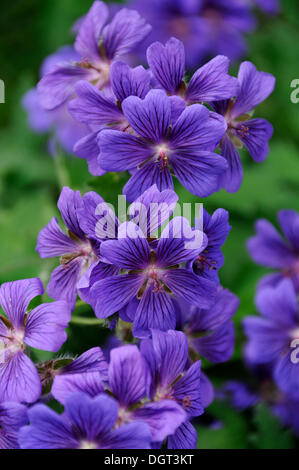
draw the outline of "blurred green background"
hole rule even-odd
[[[108,201],[115,203],[127,176],[109,175],[97,179],[90,176],[83,160],[62,156],[57,164],[47,151],[47,138],[33,133],[28,127],[25,114],[20,105],[22,94],[38,82],[39,68],[44,58],[62,45],[72,43],[71,26],[76,19],[87,11],[93,1],[85,0],[18,0],[2,4],[0,22],[0,77],[6,84],[6,103],[0,105],[0,232],[0,282],[39,275],[46,284],[56,260],[41,260],[35,250],[36,239],[39,231],[57,212],[56,203],[62,184],[67,183],[74,189],[86,190],[95,189]],[[202,201],[209,212],[221,207],[230,211],[230,222],[233,227],[224,249],[225,265],[221,271],[221,282],[240,297],[241,305],[235,320],[237,332],[235,355],[229,363],[210,367],[208,374],[217,383],[226,380],[246,377],[246,371],[241,361],[243,338],[240,322],[243,317],[255,313],[254,298],[256,284],[265,271],[252,263],[246,251],[245,241],[254,231],[253,225],[256,218],[265,217],[276,223],[276,214],[279,209],[286,208],[299,209],[299,104],[292,104],[290,82],[299,77],[299,6],[296,0],[283,0],[281,14],[276,17],[259,15],[259,29],[248,38],[249,52],[246,58],[254,62],[258,69],[273,73],[277,80],[275,93],[256,110],[256,116],[268,119],[274,126],[275,131],[268,160],[260,164],[254,163],[247,154],[243,152],[244,181],[240,192],[231,195],[222,191]],[[266,408],[260,405],[251,413],[238,413],[222,403],[214,403],[207,414],[222,422],[221,429],[213,429],[199,425],[199,448],[272,448],[293,447],[297,444],[289,431],[283,430]],[[63,350],[78,353],[101,342],[103,338],[100,328],[79,326],[74,323],[70,329],[70,337]],[[177,185],[177,192],[183,202],[199,201]],[[238,67],[232,67],[235,74]],[[37,352],[37,357],[43,357]],[[87,310],[86,315],[92,314]]]

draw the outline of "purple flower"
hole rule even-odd
[[[198,231],[193,232],[187,220],[181,217],[175,217],[163,231],[160,239],[151,246],[146,237],[139,227],[132,222],[124,223],[119,227],[117,240],[105,241],[101,246],[101,255],[109,262],[121,270],[119,274],[96,282],[91,289],[92,305],[98,318],[107,318],[129,304],[131,316],[128,321],[133,321],[133,332],[135,336],[141,337],[149,336],[151,328],[166,330],[175,328],[176,320],[173,301],[174,297],[184,299],[188,302],[207,307],[213,302],[215,291],[215,284],[209,280],[198,276],[186,269],[183,265],[187,261],[196,257],[199,252],[203,250],[206,244],[206,238]]]
[[[208,196],[219,189],[219,176],[227,169],[225,160],[213,152],[223,136],[226,129],[225,120],[198,103],[180,111],[179,117],[174,118],[172,111],[172,104],[178,103],[161,90],[151,90],[144,100],[132,96],[125,99],[122,104],[122,109],[127,120],[134,131],[134,135],[114,130],[104,130],[99,133],[98,139],[100,150],[100,167],[109,171],[119,171],[130,170],[133,174],[123,190],[129,200],[133,201],[152,185],[156,184],[159,190],[173,189],[172,172],[190,192],[200,197]],[[181,98],[173,97],[181,102]]]
[[[74,61],[57,64],[54,70],[44,76],[39,83],[38,88],[42,106],[46,109],[54,109],[68,101],[74,93],[74,86],[80,79],[95,83],[99,90],[109,84],[110,66],[112,61],[128,53],[142,41],[151,29],[136,11],[125,9],[119,10],[107,25],[109,13],[108,6],[104,2],[95,1],[89,11],[80,24],[74,47],[79,59]]]
[[[18,441],[18,433],[20,428],[25,425],[28,421],[27,414],[27,410],[25,406],[21,404],[17,403],[9,402],[0,403],[0,449],[15,449],[19,448]]]
[[[283,280],[275,287],[266,287],[259,290],[256,301],[258,309],[263,317],[249,317],[245,318],[243,323],[245,332],[248,338],[248,343],[246,347],[246,356],[251,363],[260,364],[270,364],[273,368],[273,373],[274,379],[281,391],[298,401],[299,399],[299,369],[298,358],[296,355],[296,348],[299,344],[299,325],[298,304],[295,291],[292,283],[288,280]]]
[[[147,365],[137,347],[132,345],[127,345],[111,350],[109,367],[103,358],[103,352],[97,347],[83,355],[55,376],[52,391],[53,396],[63,404],[67,401],[70,394],[80,391],[87,393],[90,397],[94,397],[108,390],[118,402],[118,425],[134,422],[145,422],[150,426],[153,442],[162,441],[169,435],[173,434],[185,419],[185,412],[178,404],[168,400],[163,400],[158,403],[149,401],[148,392],[150,377]]]
[[[27,346],[43,350],[56,352],[66,340],[66,334],[64,330],[68,325],[71,317],[70,305],[62,301],[42,304],[30,311],[27,310],[31,300],[38,295],[43,295],[43,287],[41,281],[37,278],[4,283],[0,286],[0,303],[6,316],[0,315],[0,363],[0,401],[35,402],[41,394],[41,382],[36,368],[24,351]]]
[[[220,400],[228,399],[230,403],[233,408],[239,411],[244,411],[245,409],[253,407],[260,399],[259,394],[255,393],[248,388],[245,383],[238,381],[233,381],[233,380],[225,383],[223,387],[217,391],[217,398]]]
[[[252,2],[257,4],[260,8],[266,12],[266,13],[274,15],[278,13],[280,9],[280,1],[278,0],[251,0]]]
[[[276,286],[282,280],[286,278],[291,280],[297,292],[299,291],[299,214],[293,210],[281,210],[278,214],[278,219],[285,238],[280,235],[271,223],[264,219],[258,220],[256,224],[256,228],[257,234],[248,240],[247,246],[252,259],[259,264],[279,271],[263,277],[259,286]]]
[[[244,52],[246,48],[243,33],[251,31],[254,27],[254,21],[249,6],[236,0],[132,0],[132,6],[145,16],[153,27],[147,43],[158,40],[164,42],[171,36],[177,37],[184,43],[186,50],[186,60],[188,68],[194,68],[206,57],[210,57],[216,54],[223,54],[233,59],[238,59]]]
[[[216,298],[210,309],[204,309],[197,306],[193,306],[189,305],[184,302],[178,302],[176,307],[178,319],[178,327],[184,331],[188,340],[189,356],[193,359],[198,356],[203,357],[213,363],[225,362],[230,359],[233,353],[234,343],[234,326],[231,319],[236,312],[239,306],[239,299],[230,291],[219,286],[217,292]]]
[[[218,271],[224,265],[224,259],[221,248],[225,241],[231,228],[228,222],[229,213],[223,209],[218,209],[210,216],[207,211],[203,208],[203,231],[207,237],[208,243],[204,250],[190,263],[195,274],[197,274],[211,280],[216,283],[219,283]],[[195,227],[197,228],[198,219],[195,220]]]
[[[114,399],[103,394],[92,398],[80,391],[69,396],[65,404],[64,414],[59,415],[48,407],[40,404],[33,406],[28,412],[30,425],[21,428],[19,435],[20,447],[24,449],[149,449],[151,436],[149,427],[144,423],[132,423],[116,427],[118,415],[118,405]]]
[[[237,79],[228,75],[229,59],[224,56],[218,56],[197,70],[191,78],[188,84],[183,81],[185,70],[185,51],[183,43],[175,38],[170,38],[164,47],[160,42],[153,43],[147,50],[147,59],[151,70],[158,83],[169,95],[173,95],[177,94],[183,97],[187,103],[194,103],[216,101],[231,98],[237,95],[238,87],[238,83]]]
[[[82,199],[79,191],[72,191],[69,187],[64,187],[58,201],[58,207],[64,222],[68,230],[68,237],[60,228],[56,218],[52,218],[48,225],[39,233],[36,250],[42,258],[56,257],[60,255],[60,266],[55,269],[52,274],[47,289],[47,293],[53,298],[57,300],[65,300],[74,307],[77,296],[78,283],[88,268],[97,261],[97,242],[87,238],[81,228],[78,219],[78,211],[83,205]],[[99,200],[104,201],[97,194],[96,196]]]
[[[216,102],[212,103],[216,112],[224,116],[227,122],[227,131],[222,141],[222,145],[221,155],[228,161],[228,168],[220,180],[222,185],[228,192],[234,192],[238,190],[242,182],[243,174],[241,162],[238,149],[245,145],[254,161],[261,162],[268,156],[269,150],[268,142],[273,133],[273,128],[271,124],[265,120],[257,118],[251,119],[253,109],[267,98],[273,91],[275,84],[275,78],[271,74],[257,71],[256,67],[250,62],[243,62],[240,67],[238,75],[239,89],[236,99]]]
[[[82,158],[86,158],[88,162],[90,172],[98,176],[106,172],[100,168],[98,161],[99,152],[100,152],[97,141],[97,135],[105,126],[125,132],[129,132],[130,126],[122,111],[121,104],[123,100],[129,96],[138,96],[143,99],[150,89],[150,74],[141,66],[132,69],[126,64],[117,60],[111,66],[110,76],[111,86],[111,92],[101,91],[95,86],[85,81],[79,81],[75,88],[77,98],[71,101],[69,105],[69,110],[73,117],[79,122],[89,126],[92,132],[78,141],[74,148],[75,153]]]
[[[158,402],[161,400],[173,400],[178,403],[185,409],[188,420],[200,415],[204,412],[201,398],[200,377],[200,361],[196,362],[185,372],[188,355],[188,344],[186,336],[181,332],[175,331],[161,332],[156,330],[152,330],[152,339],[143,340],[141,344],[141,351],[148,364],[151,375],[151,379],[150,394],[153,401]],[[191,438],[194,434],[190,428],[191,425],[184,423],[183,428],[180,428],[168,441],[169,448],[196,448],[197,437],[195,432],[195,441]],[[186,428],[189,432],[185,435],[184,442],[177,447],[177,441],[182,440],[184,434],[183,429]]]

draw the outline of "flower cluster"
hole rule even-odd
[[[43,287],[39,278],[3,283],[0,289],[0,302],[3,312],[0,316],[0,447],[101,449],[154,448],[196,448],[198,435],[191,420],[201,415],[214,398],[213,385],[201,370],[201,359],[215,364],[229,360],[234,349],[234,329],[232,318],[240,305],[237,297],[221,286],[218,273],[224,262],[221,250],[230,230],[227,211],[218,208],[212,215],[199,206],[194,225],[177,210],[178,197],[174,191],[173,176],[193,195],[205,197],[223,188],[232,192],[238,190],[242,179],[242,168],[237,148],[245,145],[255,162],[267,157],[273,127],[263,119],[251,119],[253,109],[273,91],[275,81],[273,75],[258,71],[251,62],[242,62],[237,79],[229,75],[229,58],[220,54],[189,75],[191,51],[177,38],[181,25],[174,23],[161,42],[152,42],[146,50],[148,67],[135,64],[133,53],[150,33],[144,1],[144,17],[136,9],[118,8],[112,17],[105,2],[95,1],[88,13],[75,24],[75,47],[65,47],[46,60],[37,89],[29,91],[23,102],[36,129],[42,131],[51,128],[62,146],[87,160],[90,173],[100,176],[107,172],[130,171],[130,178],[122,191],[130,204],[123,215],[116,215],[110,204],[93,190],[83,195],[66,186],[62,189],[57,205],[66,230],[54,218],[39,232],[36,249],[41,258],[59,258],[59,264],[52,272],[46,292],[55,301],[42,304]],[[224,52],[215,43],[239,46],[240,31],[246,31],[252,23],[248,6],[235,1],[201,2],[157,2],[156,12],[162,21],[175,18],[182,8],[194,27],[192,34],[201,30],[210,44],[217,20],[217,38],[207,51]],[[29,358],[33,348],[56,353],[67,339],[65,331],[80,296],[80,303],[89,304],[95,315],[94,321],[117,333],[117,346],[111,349],[109,359],[97,346],[76,357],[53,356],[49,361],[35,363]],[[278,313],[263,326],[279,338],[269,358],[275,369],[275,376],[286,394],[290,392],[281,364],[287,341],[297,336],[294,293],[288,286],[289,318],[276,325]],[[65,408],[60,415],[45,403],[51,398]],[[197,41],[193,41],[193,59],[198,61]],[[291,367],[288,373],[296,386],[297,380]],[[228,36],[227,41],[221,40],[224,30]],[[279,296],[276,307],[284,307]]]
[[[249,368],[255,375],[258,381],[254,390],[249,390],[245,384],[237,382],[229,382],[224,388],[224,394],[229,395],[232,401],[233,406],[241,410],[252,406],[260,400],[268,404],[284,425],[292,427],[295,433],[299,435],[299,305],[297,296],[298,292],[298,276],[296,270],[297,257],[296,250],[298,235],[297,227],[299,219],[299,214],[292,210],[282,210],[278,215],[286,240],[281,237],[272,224],[265,220],[258,220],[257,225],[257,235],[248,240],[248,248],[253,259],[260,264],[270,267],[280,269],[279,273],[267,275],[259,284],[256,299],[257,308],[261,315],[246,317],[243,321],[243,327],[248,340],[244,351],[245,361]]]
[[[47,59],[42,69],[42,77],[36,90],[31,90],[25,97],[23,102],[33,126],[38,132],[53,127],[57,141],[69,152],[71,148],[77,156],[86,159],[91,173],[98,176],[108,171],[130,171],[131,177],[123,191],[131,202],[155,183],[160,190],[173,187],[174,175],[187,190],[199,197],[205,197],[222,188],[232,192],[239,190],[242,179],[242,166],[237,148],[245,146],[254,160],[259,162],[266,158],[269,151],[268,142],[273,132],[272,126],[264,119],[251,119],[254,108],[269,96],[273,90],[275,82],[273,75],[258,71],[251,62],[242,62],[237,80],[228,74],[230,54],[219,55],[195,71],[188,83],[185,78],[185,64],[192,49],[203,42],[192,39],[192,47],[188,47],[188,41],[181,42],[170,29],[166,43],[153,42],[147,49],[148,70],[141,65],[130,67],[125,59],[149,34],[151,27],[136,10],[120,9],[110,21],[108,9],[104,3],[96,1],[82,21],[76,26],[77,34],[74,47],[65,47]],[[208,12],[218,9],[233,24],[246,24],[248,6],[236,4],[235,0],[225,7],[223,2],[205,2],[212,5],[199,6]],[[196,19],[196,12],[186,11],[191,22]],[[158,2],[163,10],[170,8],[169,2]],[[178,13],[184,7],[178,2]],[[154,9],[151,2],[151,10],[159,11],[158,5]],[[169,31],[161,27],[154,30]],[[236,16],[233,22],[232,10]],[[228,42],[221,40],[221,45]]]

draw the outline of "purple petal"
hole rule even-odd
[[[198,438],[196,429],[193,426],[189,421],[187,421],[181,425],[175,433],[174,435],[168,437],[168,449],[196,449],[197,443]]]
[[[98,144],[98,132],[94,132],[89,134],[77,141],[73,149],[74,153],[80,158],[87,159],[88,169],[91,174],[95,176],[101,176],[107,172],[101,168],[98,161],[100,151]]]
[[[171,105],[171,119],[173,124],[176,122],[182,113],[186,108],[186,104],[185,100],[178,96],[174,95],[175,96],[170,96],[169,98]]]
[[[259,290],[257,294],[256,301],[257,307],[261,314],[272,321],[278,327],[285,330],[294,328],[295,329],[298,322],[297,314],[298,310],[297,298],[295,290],[291,281],[287,279],[285,279],[278,284],[278,286],[272,288],[268,287]]]
[[[203,308],[208,308],[213,304],[216,293],[216,287],[214,283],[208,279],[202,278],[189,271],[186,269],[174,269],[168,271],[163,280],[168,287],[178,299],[182,299],[189,303],[197,305]]]
[[[274,372],[274,378],[280,390],[295,400],[299,401],[299,371],[298,360],[299,338],[296,343],[297,348],[290,351],[286,354],[281,357],[276,365]],[[292,358],[292,353],[294,353],[295,358]]]
[[[66,265],[61,265],[54,269],[51,275],[50,280],[47,287],[47,292],[50,297],[56,300],[63,300],[70,304],[72,308],[74,308],[77,296],[77,283],[81,272],[83,267],[82,262],[79,257],[70,262]]]
[[[57,67],[51,72],[46,74],[40,81],[37,87],[41,106],[47,110],[53,110],[67,101],[74,93],[75,84],[80,80],[88,80],[90,76],[90,72],[88,70],[76,65],[66,64],[66,65]]]
[[[164,400],[146,404],[133,412],[134,419],[147,423],[151,429],[152,441],[157,442],[162,442],[167,436],[172,435],[181,424],[186,419],[186,415],[182,407],[172,400]]]
[[[118,11],[112,20],[103,30],[102,36],[103,38],[103,45],[106,58],[110,60],[117,58],[132,51],[149,33],[152,27],[146,23],[145,19],[142,18],[137,11],[124,8]]]
[[[1,430],[0,441],[0,449],[19,449],[18,436],[18,432],[21,426],[26,425],[28,421],[27,410],[25,406],[18,403],[9,402],[5,402],[0,404],[0,426]]]
[[[32,299],[39,295],[42,295],[44,291],[42,283],[39,278],[34,278],[30,279],[27,279],[3,283],[0,288],[0,304],[14,327],[16,328],[24,326],[24,319],[27,308]]]
[[[183,43],[177,39],[172,37],[172,38],[168,40],[164,47],[160,42],[153,43],[147,50],[147,60],[153,74],[156,79],[168,94],[175,94],[181,86],[183,77],[185,72],[185,52]]]
[[[203,231],[208,235],[208,246],[216,246],[221,247],[224,243],[232,227],[229,224],[229,212],[225,210],[220,208],[215,211],[211,216],[204,210]]]
[[[78,121],[84,123],[92,127],[93,130],[100,130],[103,125],[121,121],[124,119],[120,109],[113,98],[109,96],[105,96],[105,94],[97,89],[94,85],[86,81],[81,81],[75,86],[76,93],[78,97],[70,102],[68,107],[70,114]]]
[[[162,267],[168,267],[173,266],[194,258],[203,250],[204,250],[207,244],[207,238],[202,231],[191,229],[189,221],[183,217],[174,217],[164,229],[157,246],[156,256],[157,264]]]
[[[214,150],[219,143],[225,133],[227,126],[225,119],[221,116],[208,110],[205,106],[198,104],[194,104],[186,108],[175,123],[172,129],[170,137],[171,146],[178,155],[183,149],[190,152],[191,148],[197,151],[202,150]]]
[[[151,257],[150,247],[144,234],[138,226],[132,222],[125,222],[119,227],[118,236],[118,240],[111,240],[104,242],[101,246],[101,254],[110,262],[115,265],[128,270],[143,269],[149,265]]]
[[[117,222],[116,217],[114,212],[99,194],[93,191],[90,191],[83,196],[83,203],[81,208],[77,210],[77,215],[80,226],[90,239],[101,241],[106,238],[115,238],[116,236]]]
[[[218,363],[228,361],[231,357],[233,353],[234,349],[234,327],[233,322],[229,321],[220,326],[211,333],[205,336],[193,339],[192,342],[192,346],[199,355],[204,357],[208,360],[213,363]]]
[[[200,385],[201,369],[201,361],[197,361],[191,366],[183,376],[173,386],[174,396],[176,400],[185,410],[189,417],[200,416],[204,411],[201,398],[201,389]]]
[[[162,290],[155,291],[153,285],[148,285],[140,301],[134,318],[133,331],[134,336],[141,338],[150,336],[151,327],[157,329],[164,331],[175,328],[176,320],[173,303],[172,300],[168,294]]]
[[[231,112],[232,117],[238,117],[250,111],[267,98],[273,91],[275,84],[275,80],[274,76],[268,73],[257,71],[256,67],[250,62],[246,61],[241,64],[239,71],[238,78],[240,86],[240,90]]]
[[[162,168],[155,161],[151,160],[143,165],[135,171],[129,180],[125,185],[123,189],[123,193],[127,198],[130,203],[134,201],[153,185],[156,185],[160,192],[168,189],[173,190],[173,184],[172,177],[168,167]]]
[[[34,348],[48,351],[57,352],[68,337],[64,331],[71,319],[71,312],[70,305],[63,301],[58,301],[53,303],[41,304],[30,312],[27,318],[25,330],[24,342]]]
[[[45,405],[41,404],[38,404],[28,410],[30,425],[21,428],[19,435],[19,441],[21,449],[52,449],[77,448],[79,443],[78,442],[77,437],[74,436],[70,426],[64,418]]]
[[[58,201],[57,205],[62,217],[65,224],[70,231],[80,239],[85,240],[85,236],[83,231],[81,230],[78,219],[77,210],[83,205],[81,196],[80,191],[74,191],[68,187],[64,186],[62,190]]]
[[[121,308],[129,302],[133,298],[136,296],[144,281],[143,277],[141,275],[131,274],[126,275],[112,276],[109,278],[98,281],[93,286],[91,290],[91,296],[93,297],[95,304],[95,313],[98,318],[106,318],[117,312]]]
[[[202,404],[205,409],[207,407],[213,402],[215,393],[214,388],[211,382],[206,375],[202,372],[201,373],[201,394]]]
[[[110,74],[110,78],[114,94],[119,102],[122,103],[123,100],[130,96],[137,96],[142,99],[146,96],[150,89],[150,73],[141,66],[139,66],[133,69],[129,67],[126,63],[120,61],[116,61],[111,65]]]
[[[278,214],[278,218],[283,232],[286,237],[294,249],[299,252],[299,215],[296,211],[292,210],[281,210]]]
[[[231,98],[237,95],[239,85],[238,84],[238,80],[234,77],[229,76],[228,72],[230,60],[227,57],[219,55],[197,70],[192,77],[188,85],[186,92],[186,97],[189,102],[208,102],[222,100]]]
[[[158,144],[161,138],[166,137],[166,135],[171,122],[171,103],[165,92],[161,90],[151,90],[143,100],[135,96],[128,97],[123,102],[122,107],[124,114],[131,126],[138,135],[142,137]]]
[[[116,398],[120,405],[126,408],[131,406],[138,402],[145,397],[148,386],[148,382],[149,378],[148,373],[147,366],[136,345],[126,345],[112,350],[110,353],[109,376],[109,385],[114,397]]]
[[[189,325],[192,331],[211,331],[225,323],[232,318],[232,317],[236,312],[239,306],[240,302],[237,296],[235,295],[227,289],[223,289],[222,287],[219,287],[216,295],[215,302],[208,311],[200,309],[195,309],[192,314],[192,317],[188,319],[190,323]]]
[[[108,365],[106,361],[102,350],[98,347],[94,347],[86,351],[69,364],[61,369],[59,370],[64,374],[81,374],[87,372],[100,372],[103,378],[103,380],[107,380],[108,376]]]
[[[243,321],[243,327],[249,341],[246,347],[246,357],[249,361],[257,364],[268,363],[279,358],[288,343],[288,334],[283,331],[282,332],[280,327],[275,325],[268,319],[256,317],[246,317]]]
[[[254,119],[239,123],[238,126],[237,135],[246,146],[251,156],[255,161],[260,162],[264,160],[268,156],[269,152],[269,147],[268,140],[272,137],[273,133],[273,126],[267,121],[263,119]]]
[[[74,435],[81,436],[88,441],[93,442],[97,441],[100,443],[102,438],[105,438],[105,434],[109,432],[116,422],[118,411],[118,407],[116,401],[108,396],[103,394],[96,397],[92,398],[85,394],[80,392],[73,393],[75,394],[70,395],[65,404],[65,412],[67,417],[71,424]]]
[[[104,439],[101,448],[114,449],[151,449],[151,434],[149,426],[143,422],[137,423],[131,423],[123,425],[118,428],[114,430],[108,435]]]
[[[238,191],[242,183],[243,177],[243,170],[241,161],[239,153],[237,149],[230,139],[226,134],[222,141],[221,152],[221,156],[223,156],[227,162],[228,166],[227,170],[220,177],[220,185],[228,191],[228,192],[233,193]]]
[[[227,168],[227,164],[225,159],[214,153],[206,151],[197,151],[185,149],[174,155],[171,162],[173,171],[175,175],[184,187],[191,193],[199,197],[206,197],[219,190],[219,179],[225,172]]]
[[[259,219],[256,224],[256,230],[257,234],[249,239],[247,245],[248,250],[253,260],[257,263],[270,268],[283,268],[291,266],[296,260],[296,258],[280,235],[271,223],[263,219]]]
[[[130,219],[134,221],[137,220],[140,227],[145,227],[144,233],[145,231],[148,236],[152,236],[163,224],[169,220],[175,208],[178,198],[177,194],[172,190],[167,190],[159,191],[156,185],[154,185],[147,190],[136,200],[129,206],[129,213]]]
[[[153,152],[151,148],[142,141],[139,137],[116,130],[102,130],[98,136],[98,144],[100,149],[99,162],[100,167],[108,171],[121,171],[133,169],[145,162],[145,161],[151,157]]]
[[[54,380],[51,390],[51,395],[62,404],[65,404],[68,399],[70,395],[76,392],[83,392],[91,397],[95,397],[104,392],[103,379],[100,372],[84,372],[79,374],[63,375],[57,375]]]
[[[41,230],[38,236],[37,244],[36,249],[39,254],[41,258],[45,258],[61,256],[70,253],[76,252],[78,248],[78,244],[64,233],[59,226],[56,218],[52,218],[50,222]]]
[[[74,46],[77,52],[84,58],[98,60],[99,58],[100,37],[102,29],[107,20],[109,15],[109,11],[107,5],[104,3],[99,1],[95,1],[86,15],[81,22],[77,37]]]
[[[40,396],[42,389],[40,379],[36,368],[31,360],[21,351],[19,351],[11,356],[0,368],[0,401],[12,401],[30,403],[35,402]]]
[[[159,386],[170,386],[180,375],[184,371],[187,360],[188,352],[188,342],[186,337],[183,332],[173,331],[162,332],[157,330],[152,330],[152,339],[154,351],[156,357],[157,367],[159,371]]]

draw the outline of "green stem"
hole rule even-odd
[[[71,322],[69,322],[73,324],[84,325],[97,325],[102,327],[107,328],[107,324],[105,320],[103,320],[96,318],[90,318],[80,317],[74,316],[71,320]]]
[[[58,149],[53,159],[54,159],[54,163],[58,179],[58,183],[60,187],[61,188],[65,186],[70,186],[70,181],[69,177],[65,163],[65,160],[63,155]]]

